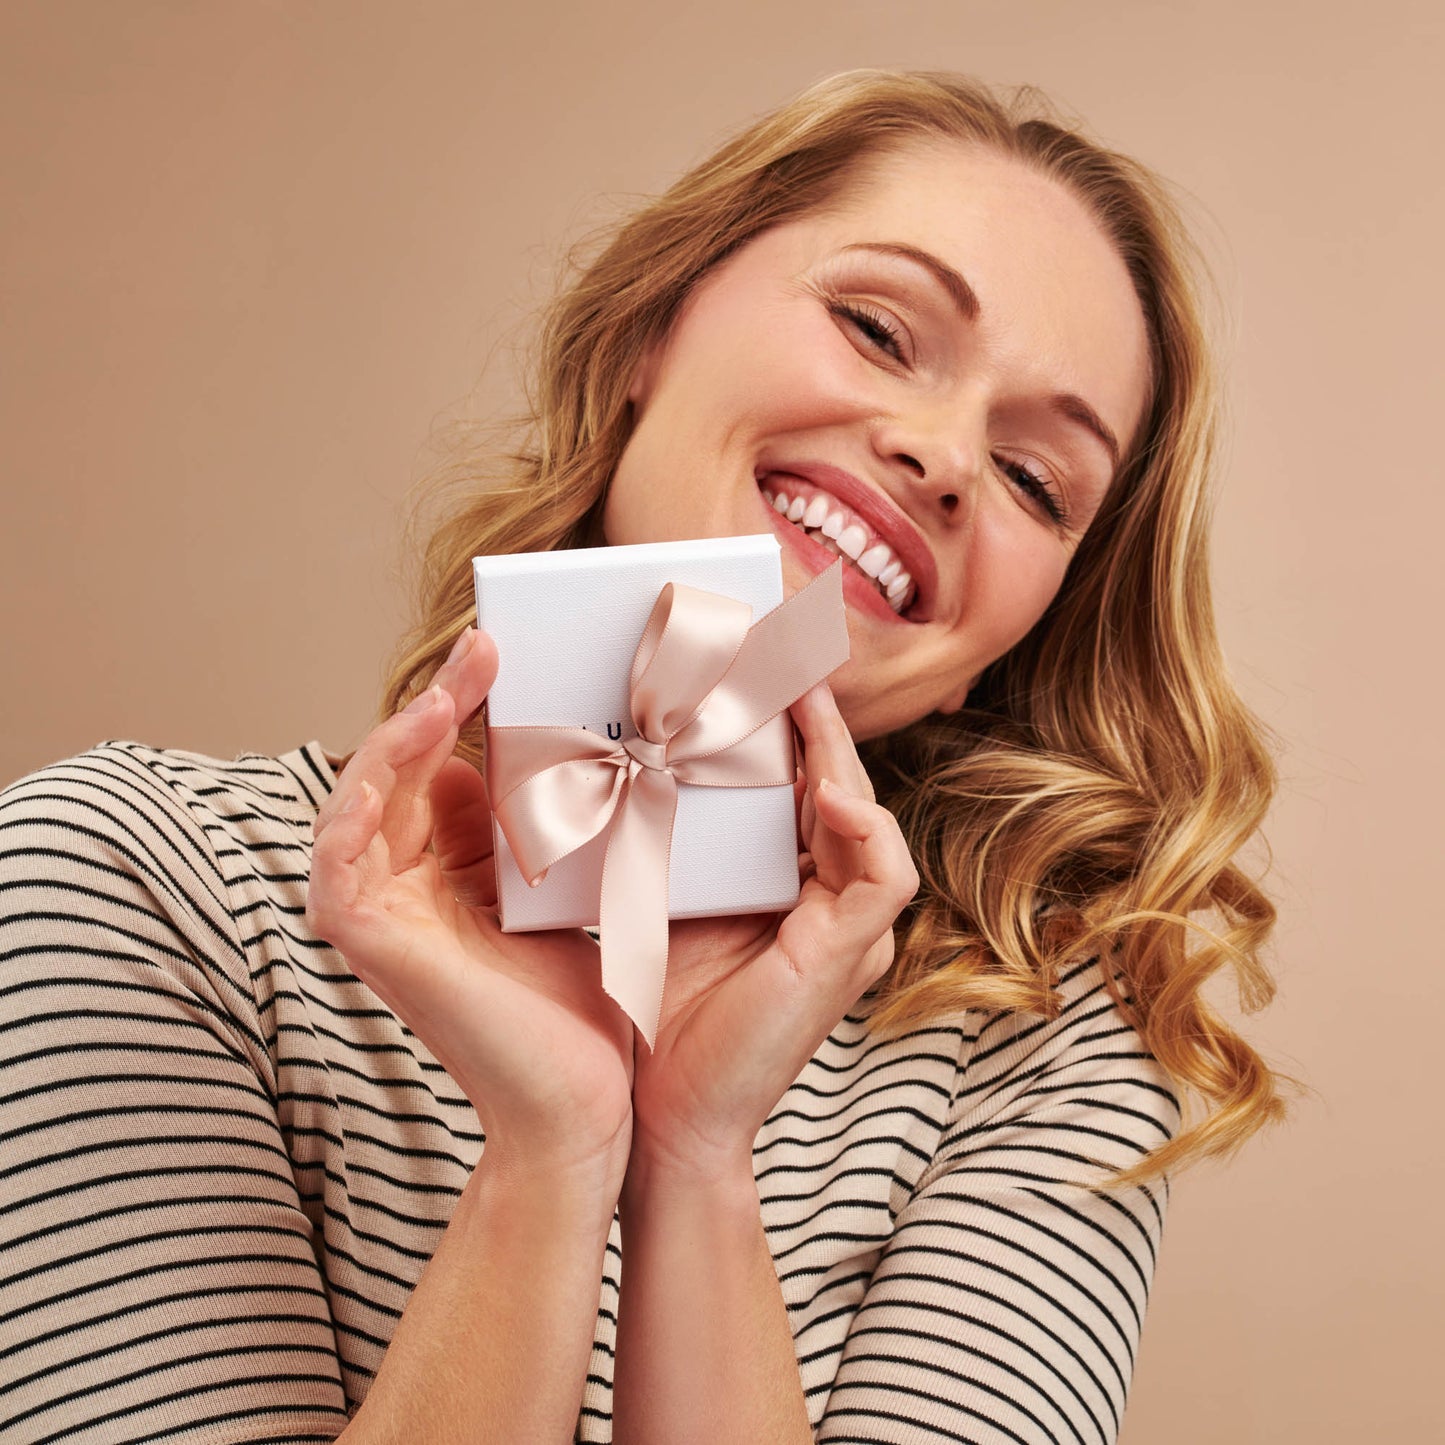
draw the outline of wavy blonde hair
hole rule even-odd
[[[465,444],[434,478],[455,502],[422,551],[421,622],[404,644],[385,689],[384,716],[419,692],[473,613],[472,555],[600,544],[603,496],[629,435],[628,383],[648,346],[663,336],[698,279],[763,230],[827,205],[862,161],[913,139],[938,137],[986,146],[1050,176],[1083,199],[1129,269],[1150,335],[1155,391],[1134,447],[1074,557],[1059,595],[1028,637],[982,675],[962,713],[929,718],[861,748],[881,798],[899,817],[924,881],[919,896],[897,923],[897,962],[871,997],[873,1027],[893,1031],[963,1008],[1053,1013],[1060,969],[1092,950],[1108,956],[1116,999],[1165,1070],[1202,1109],[1185,1130],[1117,1180],[1131,1183],[1203,1156],[1227,1153],[1283,1110],[1272,1072],[1203,995],[1211,978],[1232,970],[1244,1008],[1263,1006],[1273,987],[1260,956],[1274,909],[1235,858],[1260,825],[1275,783],[1267,750],[1225,673],[1214,626],[1207,561],[1208,482],[1215,454],[1216,394],[1196,285],[1197,259],[1173,205],[1150,172],[1058,123],[1032,90],[1003,98],[954,74],[855,71],[826,80],[748,128],[619,227],[546,311],[519,446],[498,460],[492,449]],[[480,763],[481,736],[474,726],[460,750]]]

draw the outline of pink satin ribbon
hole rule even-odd
[[[631,714],[639,736],[615,744],[581,728],[538,726],[487,727],[486,774],[495,816],[526,880],[535,886],[550,866],[609,828],[599,904],[603,985],[653,1046],[660,1014],[668,951],[668,869],[678,786],[761,787],[793,784],[796,768],[787,708],[849,656],[839,562],[752,626],[748,604],[673,582],[662,589],[637,648],[631,673]]]

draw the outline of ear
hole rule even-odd
[[[645,347],[632,373],[627,392],[627,399],[634,409],[644,405],[652,392],[655,382],[662,345],[660,341],[654,340]]]

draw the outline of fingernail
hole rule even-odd
[[[446,664],[453,663],[463,656],[470,646],[475,636],[475,628],[467,626],[456,640],[446,659]]]
[[[441,700],[441,691],[437,686],[432,686],[415,698],[403,711],[409,714],[420,714],[431,710],[438,705]]]
[[[368,801],[374,790],[369,783],[363,782],[360,787],[338,812],[336,816],[340,817],[355,811]]]

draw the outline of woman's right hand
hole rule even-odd
[[[412,1030],[471,1099],[487,1135],[487,1153],[520,1163],[584,1169],[597,1164],[620,1182],[631,1135],[632,1024],[601,988],[597,944],[581,929],[503,935],[498,922],[490,811],[480,773],[454,752],[460,727],[481,704],[497,672],[496,648],[485,634],[468,628],[426,692],[370,733],[347,765],[317,820],[307,913],[312,930],[341,950],[353,970]]]

